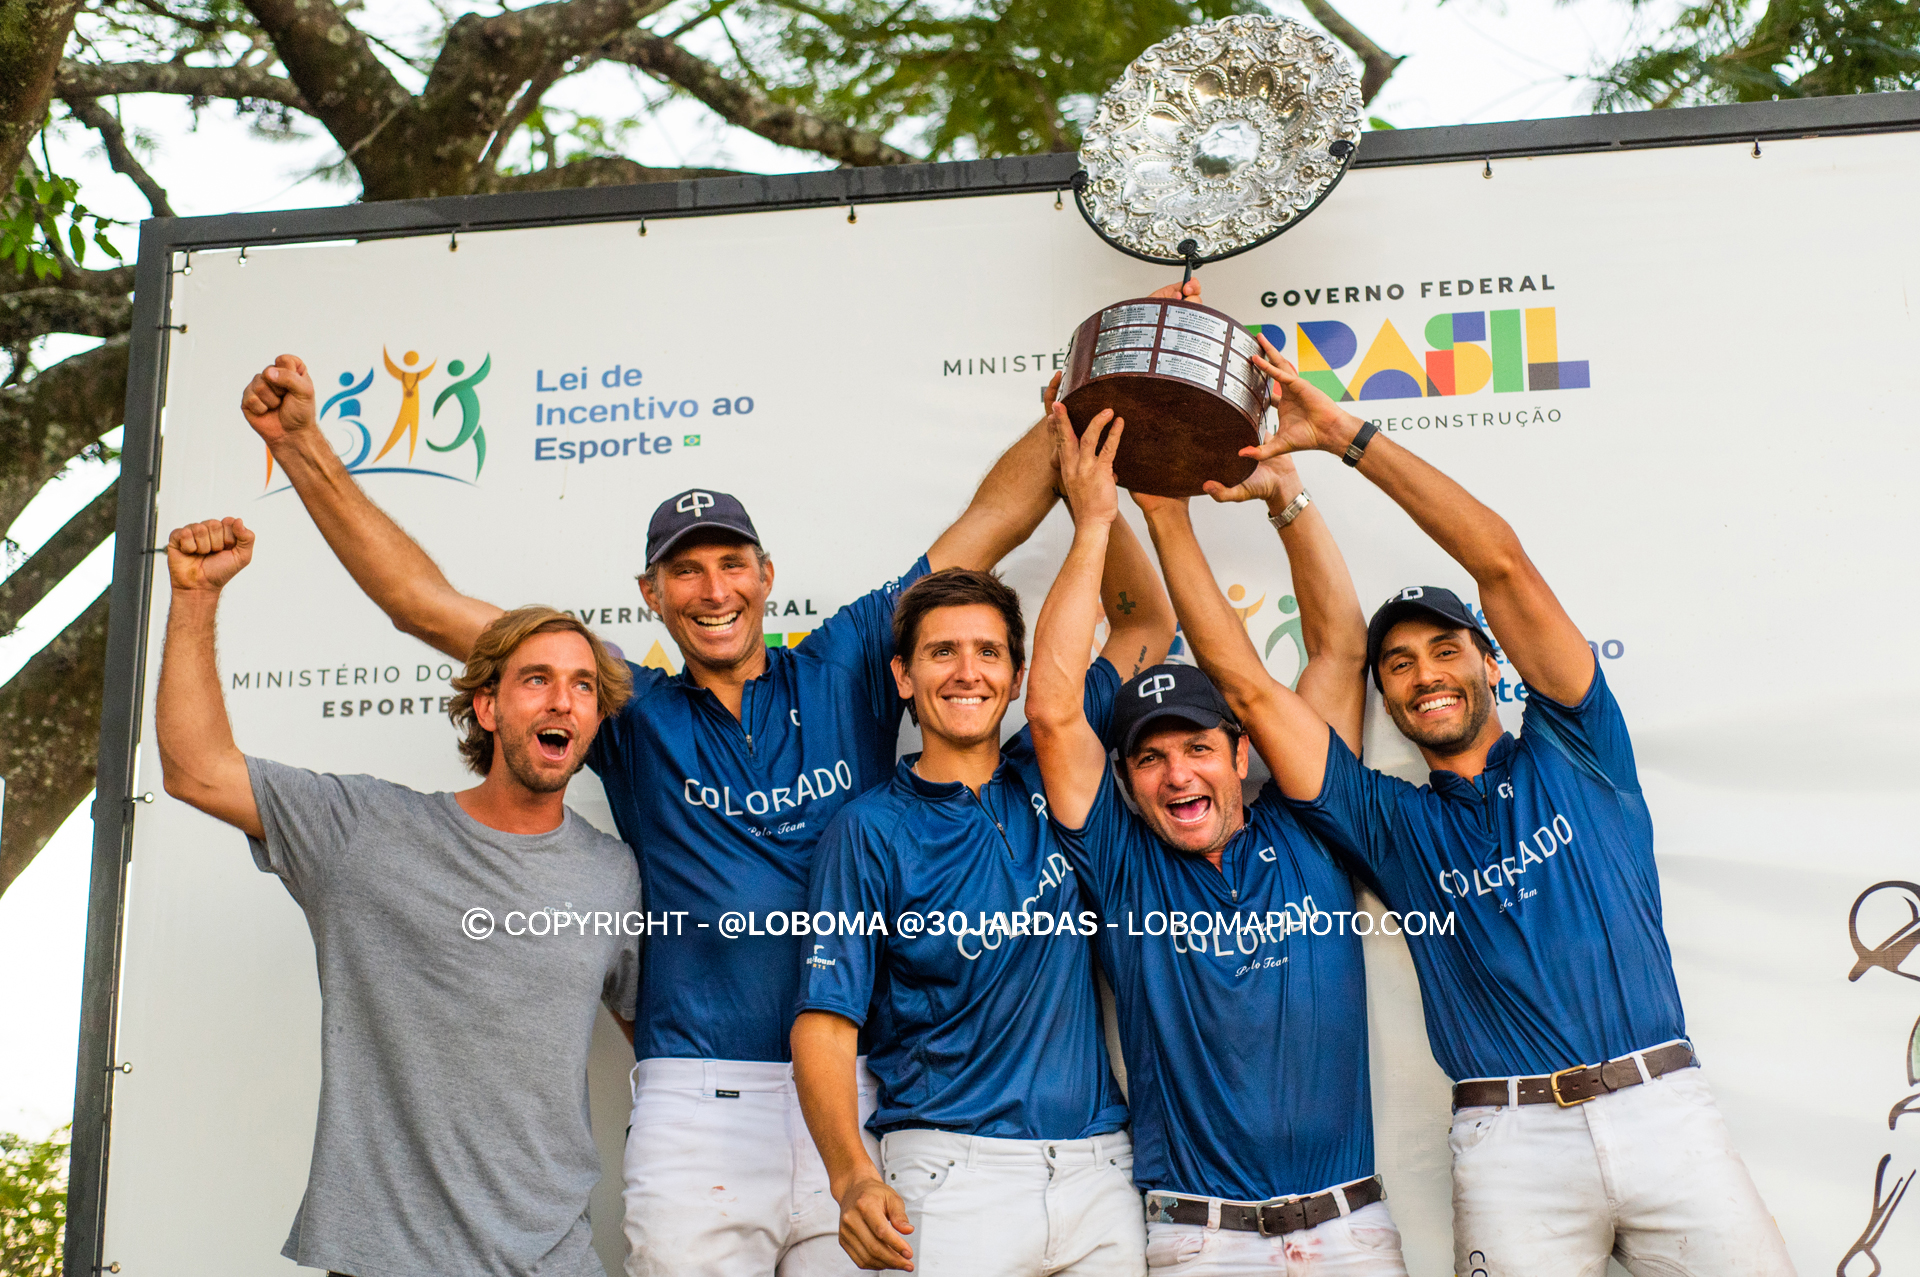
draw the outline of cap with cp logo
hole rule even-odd
[[[1189,723],[1203,730],[1218,726],[1239,727],[1238,720],[1220,692],[1202,670],[1188,665],[1162,664],[1148,668],[1125,683],[1117,694],[1108,731],[1108,743],[1118,749],[1123,757],[1132,753],[1146,729],[1168,719]]]
[[[1486,641],[1489,648],[1495,647],[1469,607],[1453,591],[1438,586],[1410,586],[1397,591],[1376,612],[1369,623],[1367,639],[1367,663],[1377,686],[1380,686],[1379,664],[1385,639],[1393,626],[1404,620],[1416,618],[1431,621],[1449,629],[1465,629]]]
[[[759,546],[760,539],[743,505],[731,494],[695,489],[677,494],[662,502],[653,513],[649,524],[646,552],[646,566],[650,568],[676,545],[692,534],[705,531],[731,535]]]

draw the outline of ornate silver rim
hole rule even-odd
[[[1180,244],[1193,240],[1196,261],[1211,261],[1246,250],[1293,226],[1322,201],[1343,175],[1361,133],[1359,81],[1351,61],[1331,39],[1287,18],[1242,15],[1184,29],[1142,53],[1105,95],[1079,154],[1087,179],[1076,187],[1077,201],[1090,224],[1112,244],[1136,256],[1174,264],[1186,259]]]

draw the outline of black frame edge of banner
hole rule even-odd
[[[673,182],[379,202],[272,212],[161,220],[165,247],[175,252],[333,240],[366,240],[571,224],[645,220],[1067,190],[1079,166],[1072,152],[997,159],[838,169],[775,175],[748,174]],[[1920,129],[1920,90],[1607,114],[1485,124],[1375,131],[1364,134],[1350,167],[1365,168],[1704,145]]]
[[[153,560],[146,552],[153,538],[165,372],[171,260],[164,221],[142,223],[136,269],[112,580],[110,584],[106,668],[93,816],[94,822],[70,1159],[64,1270],[75,1277],[93,1277],[109,1262],[103,1257],[105,1198],[114,1081],[119,1075],[115,1052],[127,866],[130,862],[137,763]]]
[[[174,253],[277,244],[418,237],[428,235],[1026,193],[1065,192],[1079,168],[1076,154],[1053,154],[997,159],[710,178],[664,183],[369,203],[284,211],[145,220],[140,228],[103,697],[73,1121],[65,1271],[91,1277],[109,1262],[102,1253],[127,865],[130,860],[151,586],[159,565],[145,551],[153,544]],[[1920,130],[1920,90],[1899,92],[1368,132],[1350,163],[1356,169],[1836,136]]]

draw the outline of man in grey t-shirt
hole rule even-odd
[[[237,519],[181,527],[168,540],[171,601],[155,716],[167,793],[247,832],[256,864],[279,877],[305,912],[314,940],[322,995],[322,1085],[309,1183],[283,1254],[300,1264],[362,1277],[440,1277],[448,1275],[603,1277],[585,1207],[602,1170],[589,1123],[586,1062],[598,1000],[631,1029],[644,921],[633,853],[565,808],[563,794],[603,719],[619,709],[629,691],[627,671],[578,620],[542,607],[504,614],[482,634],[456,687],[452,716],[466,731],[459,749],[482,783],[459,793],[424,794],[370,777],[324,775],[242,755],[233,739],[215,666],[214,623],[220,591],[249,561],[255,537]]]

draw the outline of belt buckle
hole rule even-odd
[[[1256,1207],[1255,1213],[1257,1233],[1260,1237],[1265,1238],[1284,1235],[1284,1227],[1281,1233],[1268,1233],[1266,1225],[1266,1213],[1268,1209],[1281,1210],[1288,1204],[1299,1199],[1287,1198]]]
[[[1549,1074],[1550,1091],[1557,1106],[1562,1108],[1578,1106],[1592,1100],[1597,1097],[1592,1095],[1570,1100],[1563,1097],[1560,1090],[1560,1079],[1566,1075],[1585,1071],[1590,1066],[1578,1065]]]

